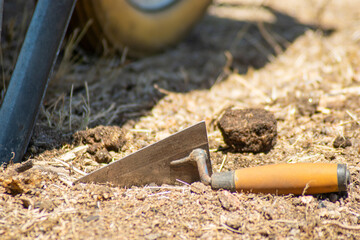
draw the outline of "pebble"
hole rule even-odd
[[[320,217],[329,219],[333,220],[340,219],[341,217],[341,216],[340,212],[334,210],[328,211],[328,210],[323,208],[320,212],[319,215]]]
[[[157,233],[153,233],[155,234],[150,234],[146,236],[145,235],[145,239],[149,240],[153,240],[158,239],[161,237],[161,234]]]
[[[137,193],[135,197],[137,197],[135,198],[142,201],[146,199],[148,195],[148,193],[144,191],[141,191]]]
[[[330,193],[329,198],[330,201],[334,203],[338,201],[339,199],[339,195],[336,193]]]
[[[111,155],[110,154],[107,150],[103,149],[98,151],[97,151],[95,155],[95,161],[99,163],[110,163],[112,159]]]
[[[317,206],[318,209],[322,208],[326,208],[326,206],[324,202],[325,201],[319,201],[318,208]]]
[[[231,214],[227,216],[225,222],[226,225],[233,229],[237,229],[236,230],[240,228],[241,227],[244,220],[244,219],[241,218],[239,214]]]
[[[55,208],[56,207],[52,200],[47,199],[37,202],[35,202],[34,206],[35,210],[37,208],[39,208],[41,211],[44,210],[48,212],[52,212]]]
[[[99,220],[101,218],[97,215],[92,215],[88,216],[85,220],[86,222],[95,221]]]
[[[333,147],[336,148],[345,148],[351,146],[352,146],[352,142],[351,142],[349,137],[337,136],[333,143]]]
[[[306,205],[310,203],[314,200],[314,197],[310,195],[311,196],[301,196],[300,199],[303,204]]]
[[[192,185],[191,183],[190,190],[192,193],[201,194],[205,193],[208,189],[208,188],[209,187],[204,184],[200,182],[194,182]]]
[[[226,210],[230,211],[234,211],[238,210],[240,205],[240,201],[238,198],[228,191],[220,191],[218,195],[218,198],[222,207]]]
[[[19,199],[23,202],[22,203],[23,207],[27,209],[31,206],[35,205],[34,204],[32,200],[28,198],[23,197]]]

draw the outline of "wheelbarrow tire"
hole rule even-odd
[[[98,51],[102,51],[108,48],[113,48],[121,51],[126,47],[133,56],[142,56],[152,54],[160,51],[180,41],[192,27],[202,16],[211,2],[211,0],[179,0],[166,7],[152,11],[142,9],[137,7],[128,0],[78,0],[75,10],[74,17],[77,26],[84,27],[90,20],[91,24],[84,38],[84,43],[86,47]]]

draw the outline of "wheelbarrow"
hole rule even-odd
[[[85,38],[85,46],[93,50],[101,51],[105,44],[119,50],[129,49],[130,54],[137,56],[152,54],[176,43],[188,32],[205,11],[212,0],[79,0],[76,5],[76,0],[64,0],[60,1],[48,0],[38,0],[24,41],[0,110],[0,164],[21,161],[27,149],[42,101],[46,91],[50,76],[59,52],[62,41],[74,10],[74,22],[82,27],[92,19],[92,24]],[[0,0],[0,27],[3,13],[4,0]]]

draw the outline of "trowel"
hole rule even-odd
[[[183,164],[180,166],[173,166],[169,164],[174,160],[186,157],[195,149],[203,149],[209,157],[209,150],[206,126],[205,122],[203,121],[196,124],[157,142],[141,149],[140,150],[95,171],[77,180],[76,182],[110,183],[121,187],[142,186],[152,183],[159,185],[166,184],[175,184],[179,180],[190,183],[200,180],[198,169],[191,162]],[[210,175],[212,174],[211,169],[211,164],[208,157],[206,163]]]
[[[215,189],[225,189],[240,192],[283,194],[315,194],[346,191],[350,180],[350,174],[345,164],[321,163],[299,163],[275,164],[224,172],[212,173],[207,134],[205,121],[202,121],[194,125],[153,144],[97,170],[77,180],[76,182],[110,183],[121,187],[142,186],[153,183],[158,185],[167,184],[174,184],[179,180],[190,184],[199,180]]]

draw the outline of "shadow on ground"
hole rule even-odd
[[[84,54],[80,48],[80,61],[70,66],[64,74],[55,74],[49,87],[33,138],[30,145],[41,150],[60,146],[64,142],[57,139],[64,139],[69,142],[69,137],[74,131],[88,127],[94,127],[98,125],[122,125],[130,120],[134,122],[140,117],[146,115],[153,106],[169,92],[185,93],[190,91],[210,89],[214,84],[223,80],[230,72],[246,73],[249,68],[261,68],[283,51],[294,41],[309,29],[322,31],[325,35],[331,33],[330,29],[322,29],[317,26],[302,24],[292,17],[269,7],[257,7],[258,17],[253,15],[249,18],[241,16],[233,18],[236,14],[222,15],[212,14],[212,12],[226,12],[226,8],[219,10],[213,10],[201,21],[184,41],[165,52],[154,56],[139,60],[131,60],[124,66],[119,56],[105,59]],[[235,10],[246,8],[246,6],[230,6]],[[264,19],[262,13],[270,17]],[[71,94],[71,85],[73,89]]]
[[[46,104],[52,103],[52,93],[56,92],[61,85],[68,93],[71,85],[75,84],[74,98],[81,96],[80,100],[86,98],[85,80],[89,85],[91,112],[92,118],[87,126],[93,127],[100,124],[109,125],[113,124],[122,125],[130,119],[135,119],[142,116],[169,92],[183,93],[195,90],[203,90],[210,89],[215,83],[224,80],[228,73],[235,72],[243,74],[250,68],[260,69],[288,47],[300,36],[308,30],[322,31],[325,36],[332,31],[328,29],[322,29],[314,25],[302,24],[292,17],[269,7],[261,7],[262,12],[270,16],[270,20],[262,20],[261,15],[257,21],[253,16],[249,21],[245,16],[242,20],[208,14],[183,42],[163,53],[140,60],[131,61],[125,65],[121,65],[119,57],[105,60],[90,60],[91,64],[80,65],[81,69],[77,76],[75,65],[75,74],[64,75],[65,81],[55,81],[54,86],[49,92]],[[83,106],[79,105],[79,109],[74,105],[73,112],[78,115],[85,114]],[[103,118],[97,115],[106,111],[118,114],[110,116],[105,114]]]

